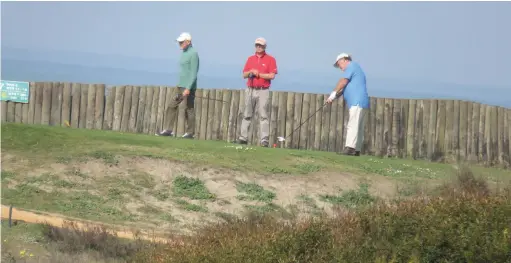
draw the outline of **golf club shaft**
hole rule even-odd
[[[219,99],[205,98],[207,97],[194,96],[195,98],[206,99],[211,100],[218,101],[226,103],[228,101],[219,100]]]
[[[324,107],[327,103],[325,103],[312,114],[294,130],[287,136],[284,138],[286,139],[288,138],[305,123],[311,118]]]
[[[324,107],[327,103],[326,101],[321,107],[320,107],[312,114],[294,130],[287,136],[284,138],[286,139],[288,138],[305,123]],[[336,97],[338,98],[343,95],[344,88],[343,91]]]

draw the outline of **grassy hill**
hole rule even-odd
[[[504,226],[511,226],[511,211],[500,204],[510,204],[508,196],[504,198],[499,194],[489,201],[476,194],[449,197],[458,201],[445,204],[445,185],[460,185],[466,184],[498,194],[508,186],[511,179],[511,171],[475,166],[469,168],[481,179],[460,180],[460,166],[411,160],[383,159],[368,156],[354,157],[341,156],[334,153],[238,146],[219,141],[188,140],[104,131],[2,123],[2,166],[2,204],[16,207],[56,213],[71,217],[108,223],[111,228],[128,227],[144,232],[153,232],[170,237],[200,238],[204,243],[193,243],[208,255],[184,249],[172,252],[159,248],[146,249],[136,255],[153,262],[234,262],[248,256],[255,258],[251,262],[317,262],[329,262],[333,259],[375,260],[380,257],[384,263],[393,256],[397,259],[410,256],[423,257],[420,242],[411,240],[425,233],[413,233],[413,225],[432,227],[449,227],[437,213],[455,214],[472,213],[474,209],[484,212],[488,204],[501,213],[492,215],[492,222],[484,219],[487,214],[472,215],[474,220],[485,220],[486,227],[498,225],[498,237],[502,238]],[[354,231],[362,227],[357,220],[363,215],[373,227],[386,225],[372,241],[362,239],[363,235],[353,232],[350,237],[372,247],[382,246],[389,251],[368,251],[363,258],[348,251],[356,251],[354,247],[330,251],[342,238],[325,230],[340,231],[339,227],[332,227],[330,219],[323,219],[321,224],[312,224],[310,218],[335,218],[340,214],[345,215],[341,222]],[[388,208],[380,207],[383,203],[414,207],[416,214],[406,216],[415,223],[400,219],[399,213],[371,217]],[[24,233],[32,238],[43,235],[44,247],[36,246],[47,259],[56,255],[47,247],[48,229],[23,225]],[[442,209],[436,210],[418,205],[416,198],[444,194],[444,199],[437,200]],[[19,235],[14,228],[6,230],[16,241],[9,252],[17,255],[16,249],[27,245],[25,239],[14,238]],[[412,237],[404,248],[412,248],[407,256],[383,243],[395,244]],[[483,256],[499,255],[504,243],[490,243],[486,246],[501,246]],[[293,253],[299,255],[302,248],[313,249],[293,261]],[[429,255],[437,259],[445,259],[441,250]],[[85,258],[89,262],[99,259],[97,248],[93,258],[89,255]],[[424,244],[442,239],[439,235],[426,240]],[[221,240],[225,241],[220,249],[214,249],[213,245]],[[265,226],[258,230],[252,228],[257,221]],[[155,256],[165,258],[171,261],[156,261]],[[331,244],[328,249],[315,241]],[[260,251],[273,251],[271,255],[262,255]],[[469,172],[463,172],[464,178],[472,178]],[[468,200],[472,206],[463,207],[463,202]],[[289,228],[281,222],[297,224]],[[396,225],[389,226],[389,215]],[[95,250],[89,246],[81,246],[86,250]],[[410,232],[400,234],[401,228]],[[328,251],[323,254],[310,251]],[[407,239],[398,238],[406,233]],[[254,249],[245,251],[252,244]],[[445,262],[460,262],[452,259]]]

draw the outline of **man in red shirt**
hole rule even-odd
[[[243,70],[243,78],[247,79],[247,87],[245,90],[245,102],[244,117],[242,121],[240,137],[234,143],[247,144],[248,138],[248,130],[251,123],[251,119],[256,108],[259,112],[260,118],[260,138],[261,146],[265,147],[269,147],[269,122],[268,118],[269,98],[269,90],[271,83],[277,73],[277,67],[275,58],[266,53],[266,40],[263,38],[257,38],[255,41],[255,54],[248,57]]]

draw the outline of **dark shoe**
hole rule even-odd
[[[267,141],[262,141],[261,143],[261,147],[269,147],[269,142]]]
[[[194,135],[192,134],[186,133],[181,137],[184,138],[189,139],[193,139],[194,137]]]
[[[158,132],[154,135],[159,136],[174,136],[174,133],[170,130],[164,130],[160,132]]]
[[[240,139],[238,139],[234,141],[231,143],[238,144],[246,144],[244,145],[248,144],[248,142],[244,140]]]
[[[360,156],[360,151],[356,151],[355,154],[355,156]]]
[[[345,147],[343,152],[340,154],[352,156],[356,156],[356,152],[354,148],[349,147]]]

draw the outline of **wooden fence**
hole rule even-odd
[[[510,139],[511,109],[458,100],[426,100],[378,98],[371,97],[371,108],[365,120],[365,137],[362,154],[443,161],[464,161],[509,167],[511,148]],[[119,86],[108,88],[102,84],[89,84],[50,82],[30,84],[30,95],[28,104],[1,101],[1,121],[21,123],[64,126],[67,120],[73,128],[98,129],[147,134],[153,134],[162,127],[166,107],[173,98],[174,88],[159,86]],[[277,142],[277,136],[286,136],[324,103],[328,95],[273,91],[271,95],[270,118],[270,142],[286,148],[328,151],[342,151],[349,111],[342,99],[324,107],[281,145]],[[196,138],[203,140],[217,140],[232,141],[239,135],[244,105],[244,92],[240,90],[216,89],[198,89],[195,102],[196,122]],[[259,130],[258,113],[253,119],[249,135],[252,144],[259,144]],[[185,110],[181,106],[174,130],[183,135],[185,128]]]

